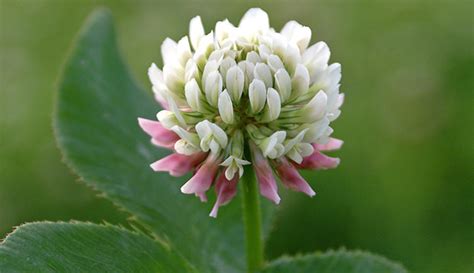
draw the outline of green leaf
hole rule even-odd
[[[197,272],[186,263],[183,258],[139,232],[133,232],[114,226],[105,226],[87,223],[56,223],[41,222],[22,225],[6,238],[0,246],[0,271],[12,273],[53,273],[63,272],[72,273],[76,272],[99,273],[112,272],[110,273],[151,272]]]
[[[293,257],[284,257],[274,261],[267,266],[261,273],[292,273],[296,272],[301,273],[382,273],[406,273],[407,271],[400,265],[384,258],[367,252],[339,250],[337,251],[329,251],[325,253],[319,253],[308,255]]]
[[[107,11],[99,10],[91,16],[80,33],[71,55],[65,66],[64,72],[60,83],[54,124],[57,139],[67,164],[89,185],[100,191],[118,205],[134,215],[136,219],[163,241],[177,249],[198,268],[206,272],[242,272],[245,268],[243,231],[239,197],[222,209],[217,219],[210,218],[208,214],[212,204],[202,204],[196,197],[182,194],[178,189],[186,180],[174,178],[164,173],[154,173],[148,165],[166,155],[168,151],[158,149],[150,144],[148,136],[142,132],[137,123],[137,117],[153,118],[160,109],[152,97],[141,89],[131,77],[118,52],[111,16]],[[271,213],[266,209],[264,222],[268,223]],[[142,73],[146,73],[145,66]]]

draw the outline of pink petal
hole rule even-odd
[[[276,170],[283,184],[287,187],[293,190],[298,191],[305,193],[311,197],[316,194],[306,181],[301,176],[296,169],[284,156],[276,160]]]
[[[225,172],[221,172],[216,182],[215,186],[215,190],[217,195],[217,199],[211,211],[210,216],[216,218],[217,216],[219,207],[228,204],[235,196],[237,192],[237,185],[239,180],[239,176],[235,175],[231,181],[228,181],[225,176]]]
[[[179,136],[172,131],[165,128],[157,121],[150,120],[142,118],[138,118],[138,122],[140,126],[146,133],[152,137],[152,143],[158,146],[169,148],[173,147],[176,141],[180,139]]]
[[[260,192],[263,196],[272,201],[276,204],[279,204],[281,199],[278,194],[278,188],[271,168],[267,160],[263,156],[259,149],[254,146],[256,145],[251,145],[254,167],[259,184]]]
[[[200,152],[189,156],[180,154],[174,153],[163,158],[151,164],[150,167],[155,171],[165,171],[169,172],[173,176],[181,176],[195,169],[195,167],[201,163],[205,159],[206,153]]]
[[[334,168],[338,166],[340,162],[340,159],[327,156],[318,151],[315,145],[314,144],[315,148],[314,153],[309,156],[304,158],[303,161],[299,164],[294,164],[297,168],[304,169],[327,169]]]
[[[181,188],[182,193],[189,194],[200,194],[204,193],[209,189],[213,182],[216,174],[219,167],[219,163],[217,157],[217,156],[211,154],[207,158],[202,165],[191,179],[184,184]]]
[[[323,151],[332,151],[340,149],[344,142],[341,140],[334,138],[330,138],[327,144],[313,144],[313,146],[316,150]]]

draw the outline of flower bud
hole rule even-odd
[[[194,112],[195,111],[202,112],[203,108],[201,104],[201,98],[202,94],[198,84],[195,79],[190,80],[185,86],[185,94],[186,100],[188,104]]]
[[[226,89],[219,95],[218,103],[218,107],[219,113],[222,119],[225,123],[230,124],[234,123],[234,115],[232,101]]]
[[[218,102],[219,95],[222,90],[222,86],[223,84],[221,75],[216,71],[210,73],[207,77],[205,81],[205,89],[204,87],[206,98],[210,105],[216,107]]]
[[[275,89],[271,88],[269,88],[267,94],[267,103],[265,107],[263,116],[262,121],[267,122],[269,122],[277,119],[279,116],[281,109],[281,102],[280,97],[278,93]]]
[[[265,106],[266,96],[266,89],[264,84],[262,80],[254,79],[250,85],[249,88],[249,99],[251,108],[251,112],[255,114],[260,112],[263,108]]]
[[[281,100],[282,104],[284,102],[290,97],[291,93],[291,81],[290,77],[288,73],[285,69],[279,69],[275,74],[275,86],[280,95]]]
[[[235,66],[231,67],[227,72],[226,79],[226,85],[227,89],[231,96],[233,101],[237,103],[239,102],[243,91],[244,85],[244,75],[242,71],[239,67],[235,65]]]
[[[259,79],[259,80],[263,81],[266,87],[269,88],[273,86],[273,81],[270,69],[266,64],[262,63],[258,63],[255,65],[254,74],[255,79]]]

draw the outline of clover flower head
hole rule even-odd
[[[268,15],[262,9],[252,8],[243,17],[237,27],[227,20],[217,22],[214,30],[206,34],[199,15],[190,21],[189,34],[176,42],[168,38],[163,42],[161,49],[164,65],[162,71],[153,63],[148,72],[156,99],[164,109],[157,113],[157,121],[139,118],[139,124],[146,133],[150,135],[153,144],[173,150],[172,154],[150,165],[156,171],[166,171],[175,177],[194,171],[192,178],[182,186],[181,191],[186,194],[194,194],[206,202],[206,192],[214,185],[217,199],[210,215],[216,218],[219,206],[225,205],[236,195],[239,178],[244,174],[244,165],[252,165],[255,171],[261,194],[276,204],[280,203],[275,176],[287,187],[313,196],[315,192],[299,174],[297,169],[324,169],[337,167],[339,159],[326,156],[320,152],[339,149],[343,142],[330,136],[333,131],[329,124],[339,117],[344,96],[339,91],[342,67],[338,63],[328,64],[330,53],[328,46],[322,41],[310,46],[311,29],[291,20],[278,32],[270,28]]]

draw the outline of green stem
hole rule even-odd
[[[248,273],[254,273],[261,269],[264,263],[263,250],[263,238],[262,233],[261,212],[259,198],[259,191],[253,168],[250,164],[249,165],[244,166],[244,173],[239,184],[241,184],[241,191],[243,196],[242,200],[243,204],[243,219],[245,230],[245,237],[247,260],[247,265]]]

